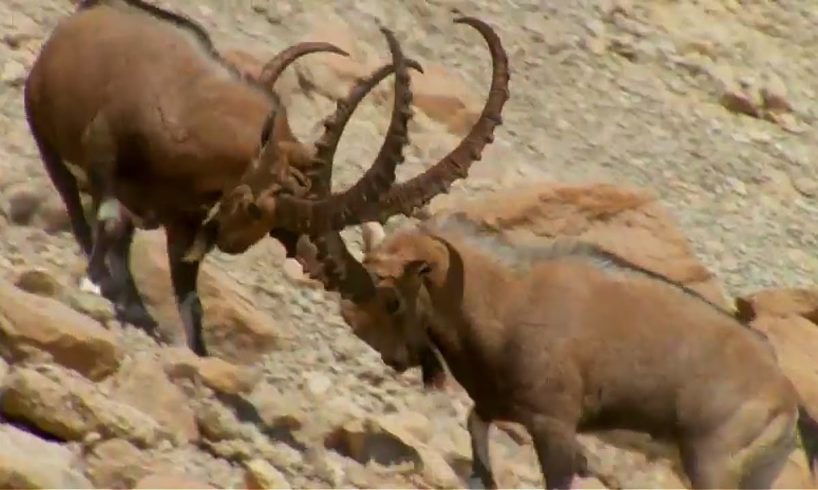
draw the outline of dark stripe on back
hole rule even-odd
[[[211,38],[204,27],[190,17],[172,12],[140,0],[118,0],[132,7],[140,10],[155,18],[171,23],[194,34],[210,56],[230,72],[236,79],[260,89],[265,93],[275,102],[276,106],[280,105],[280,100],[275,92],[260,84],[257,80],[245,78],[237,68],[231,64],[226,62],[216,48]],[[113,0],[83,0],[78,4],[77,11],[85,10],[99,5],[110,4]]]
[[[172,23],[193,33],[208,50],[215,53],[215,49],[212,40],[206,30],[198,23],[191,18],[184,15],[175,13],[145,2],[141,0],[119,0],[131,6],[144,11],[152,16]],[[102,4],[107,4],[110,0],[84,0],[77,6],[77,11],[84,10]]]
[[[515,245],[497,233],[488,232],[461,212],[456,212],[439,219],[434,218],[421,224],[421,228],[434,233],[436,229],[445,232],[462,233],[469,243],[506,265],[519,270],[528,270],[533,263],[568,256],[584,257],[606,261],[623,270],[639,273],[647,277],[674,287],[694,298],[704,302],[718,311],[743,325],[748,326],[728,310],[712,301],[693,289],[656,272],[638,265],[595,244],[578,240],[571,242],[570,246],[561,246],[557,243],[545,245]]]

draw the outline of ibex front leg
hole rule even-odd
[[[575,474],[587,474],[587,463],[577,442],[575,425],[555,417],[544,415],[534,415],[527,428],[531,434],[542,472],[546,489],[570,489]]]
[[[484,420],[479,416],[475,407],[472,407],[467,420],[467,428],[470,435],[473,461],[472,464],[472,473],[469,479],[469,488],[474,489],[494,489],[498,488],[492,472],[489,454],[489,436],[490,422]]]
[[[193,244],[197,228],[186,223],[165,227],[171,279],[177,304],[184,327],[188,347],[199,356],[208,356],[203,339],[202,324],[202,307],[197,291],[197,280],[201,261],[184,261],[183,257]]]

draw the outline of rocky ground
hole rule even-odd
[[[221,50],[240,49],[262,60],[291,43],[306,39],[334,41],[354,54],[349,60],[322,54],[303,58],[278,83],[300,137],[311,138],[351,80],[384,61],[387,52],[377,21],[394,30],[408,55],[420,61],[428,74],[413,79],[416,106],[407,161],[399,171],[400,179],[433,163],[455,145],[480,108],[488,83],[488,52],[476,33],[450,22],[456,12],[482,17],[498,30],[512,63],[511,95],[496,140],[466,180],[432,204],[432,209],[465,208],[474,219],[523,241],[571,234],[591,239],[730,305],[740,295],[739,310],[773,338],[784,367],[818,415],[818,294],[809,291],[818,276],[818,65],[818,11],[811,0],[777,2],[708,0],[576,0],[571,2],[367,0],[325,1],[194,0],[170,6],[197,19],[209,29]],[[334,298],[305,280],[270,239],[240,256],[209,255],[201,281],[212,359],[197,360],[178,347],[160,345],[132,327],[113,322],[109,302],[76,287],[85,264],[67,228],[64,211],[44,173],[24,119],[21,87],[28,69],[50,29],[74,7],[66,0],[5,0],[0,3],[0,381],[0,483],[7,487],[293,487],[461,487],[471,461],[463,421],[470,402],[453,386],[446,392],[423,392],[414,371],[397,378],[341,321]],[[667,451],[636,437],[583,437],[595,477],[576,482],[584,488],[679,487]],[[358,110],[338,151],[335,186],[349,185],[372,160],[387,123],[391,84],[385,83]],[[169,333],[180,324],[170,297],[161,232],[139,233],[133,265],[146,300]],[[503,487],[529,487],[541,484],[533,453],[525,437],[512,429],[492,432],[493,463]],[[803,453],[797,452],[777,485],[783,488],[810,485],[804,474]],[[357,248],[357,230],[344,233]]]

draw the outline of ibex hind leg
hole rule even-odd
[[[113,234],[113,238],[106,256],[110,273],[110,290],[104,292],[110,294],[116,310],[117,319],[141,328],[151,335],[155,337],[158,324],[148,311],[137,288],[130,267],[130,249],[135,231],[135,227],[132,221],[126,216],[121,215],[117,223],[117,228]]]
[[[535,449],[540,465],[546,489],[570,489],[575,475],[580,474],[586,474],[588,465],[583,455],[581,446],[577,442],[575,425],[559,418],[545,415],[537,415],[526,425],[532,437]]]
[[[86,258],[90,257],[93,245],[92,230],[85,216],[76,179],[57,152],[45,141],[33,124],[31,126],[32,133],[48,176],[61,198],[66,208],[72,232],[82,252]]]
[[[783,470],[793,450],[797,448],[798,443],[796,434],[797,412],[791,415],[784,413],[772,419],[757,438],[753,439],[743,452],[746,454],[742,466],[743,472],[738,488],[747,489],[769,489]]]
[[[679,445],[685,471],[693,488],[769,488],[781,470],[790,452],[795,446],[795,410],[786,410],[755,402],[749,402],[712,433],[698,436],[695,440],[685,440]]]

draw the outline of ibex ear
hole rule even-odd
[[[404,268],[404,275],[413,275],[421,278],[431,272],[431,265],[425,260],[419,260],[421,259],[408,262]]]

